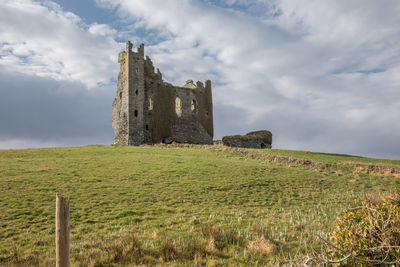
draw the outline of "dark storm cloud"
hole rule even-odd
[[[286,110],[286,112],[275,113],[270,116],[257,120],[246,126],[252,129],[269,129],[273,134],[273,148],[301,150],[330,153],[339,153],[391,159],[399,159],[400,144],[399,139],[399,132],[389,130],[385,131],[381,129],[376,129],[374,125],[369,125],[349,124],[343,121],[337,121],[333,122],[311,112],[305,112],[293,110]]]
[[[220,139],[226,135],[243,134],[247,133],[249,128],[248,121],[249,116],[248,112],[244,109],[238,108],[233,106],[229,106],[218,103],[216,103],[213,108],[214,122],[214,139]]]
[[[111,105],[114,95],[114,88],[110,87],[96,88],[96,90],[89,90],[82,84],[74,82],[57,81],[50,78],[44,78],[17,73],[13,73],[0,68],[0,138],[4,140],[21,139],[35,140],[39,142],[59,142],[73,145],[80,137],[88,141],[93,140],[87,144],[100,142],[109,144],[113,142],[113,134],[111,126]]]

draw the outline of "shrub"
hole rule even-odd
[[[351,262],[379,263],[386,262],[400,263],[400,196],[399,192],[395,193],[392,192],[380,197],[371,198],[366,198],[360,207],[355,208],[343,213],[336,219],[334,231],[330,233],[331,247],[331,253],[338,257],[342,257],[346,255],[351,255],[348,260]]]

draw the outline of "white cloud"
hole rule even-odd
[[[400,3],[396,1],[377,2],[373,1],[325,1],[286,0],[256,1],[244,4],[240,1],[224,1],[227,5],[245,8],[226,9],[202,1],[128,0],[96,0],[101,4],[117,8],[122,17],[131,19],[133,25],[163,32],[168,38],[162,42],[150,43],[147,50],[155,63],[165,75],[166,79],[179,84],[189,77],[202,80],[210,78],[214,81],[214,102],[218,105],[229,105],[247,111],[250,115],[240,123],[244,129],[251,126],[273,129],[280,137],[275,145],[283,147],[290,143],[296,148],[325,150],[326,144],[336,147],[335,151],[350,153],[368,153],[356,140],[359,134],[383,138],[389,133],[399,139],[400,120],[395,120],[393,114],[398,115],[398,107],[400,102],[398,70],[400,65],[400,50],[397,45],[400,41]],[[303,122],[302,139],[288,133],[298,131],[288,117]],[[252,5],[266,11],[264,17],[254,16]],[[346,141],[333,138],[338,131],[350,133],[341,135]],[[281,121],[283,113],[287,121]],[[315,129],[316,125],[327,129]]]
[[[96,23],[89,26],[88,32],[95,35],[106,36],[110,36],[112,37],[116,35],[117,33],[117,31],[106,24],[98,24]]]
[[[116,31],[105,25],[99,24],[85,25],[80,18],[72,13],[63,11],[61,7],[50,1],[40,3],[27,0],[5,0],[0,2],[0,64],[10,69],[24,73],[64,80],[81,81],[91,88],[99,83],[108,83],[110,79],[116,77],[118,68],[116,58],[121,46],[112,38]]]

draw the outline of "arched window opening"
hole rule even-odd
[[[197,104],[196,100],[193,99],[191,103],[191,110],[195,112],[197,109]]]
[[[152,98],[149,98],[149,105],[148,108],[150,110],[148,111],[153,110],[153,103]]]
[[[138,110],[135,110],[134,112],[134,116],[137,117],[138,115]]]
[[[120,100],[122,97],[122,92],[120,92],[119,94]]]
[[[146,124],[146,125],[146,129],[148,132],[149,128],[148,124]]]
[[[175,102],[175,111],[178,117],[181,117],[182,113],[182,106],[181,99],[178,97],[176,97]]]
[[[138,95],[138,90],[135,90],[135,94]]]

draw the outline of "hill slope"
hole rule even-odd
[[[9,263],[23,265],[28,263],[53,264],[55,255],[54,232],[55,197],[56,191],[69,198],[71,214],[71,260],[76,265],[87,266],[101,263],[115,265],[168,263],[172,265],[183,262],[226,265],[230,263],[271,263],[278,257],[281,250],[285,253],[302,252],[316,244],[313,234],[329,232],[333,220],[341,211],[356,204],[364,194],[377,194],[399,186],[398,172],[400,161],[377,160],[350,156],[293,151],[232,149],[223,147],[191,146],[168,147],[162,146],[126,147],[114,146],[88,146],[84,147],[13,150],[0,150],[0,265]]]

